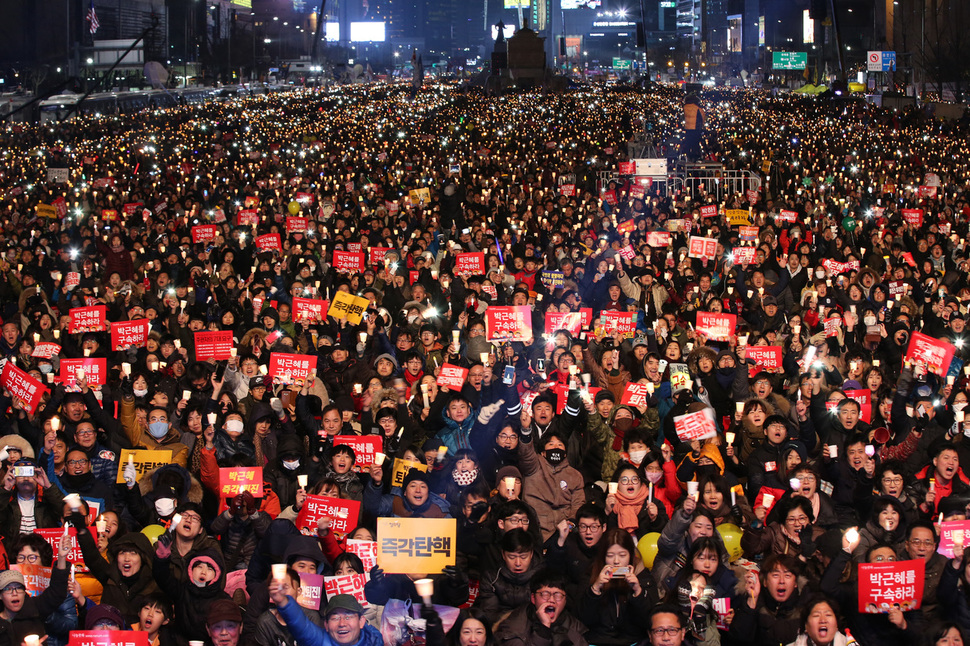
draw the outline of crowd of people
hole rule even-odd
[[[751,178],[739,193],[727,193],[714,176],[702,183],[652,183],[631,171],[626,143],[645,126],[661,142],[682,128],[682,90],[597,87],[491,98],[461,88],[431,84],[412,97],[404,86],[372,84],[332,90],[310,90],[36,126],[9,125],[0,134],[0,356],[3,360],[0,430],[0,646],[78,646],[98,630],[129,631],[141,646],[520,645],[958,645],[970,628],[970,564],[963,561],[964,526],[970,505],[968,392],[968,124],[882,109],[854,99],[777,96],[755,90],[704,93],[697,101],[707,133],[690,147]],[[386,519],[453,520],[454,541],[430,537],[450,558],[441,570],[408,573],[386,565],[380,524]],[[309,506],[322,499],[353,502],[357,522],[327,512],[307,521]],[[307,593],[314,574],[362,583],[350,593]],[[377,560],[359,547],[376,542]]]

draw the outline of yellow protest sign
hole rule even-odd
[[[427,188],[421,188],[419,189],[413,189],[409,191],[409,196],[412,203],[419,204],[430,204],[430,190]]]
[[[393,465],[392,479],[391,484],[392,487],[399,487],[403,486],[403,481],[409,470],[416,469],[423,472],[427,472],[428,468],[426,464],[420,462],[395,458]]]
[[[174,456],[172,451],[167,449],[155,450],[143,450],[121,449],[119,465],[116,482],[120,484],[124,483],[123,473],[129,459],[129,455],[133,456],[133,461],[137,474],[139,480],[147,473],[160,466],[171,463]]]
[[[55,207],[49,204],[39,204],[35,206],[35,210],[37,217],[53,219],[57,219],[57,215]]]
[[[762,173],[767,175],[770,171],[772,164],[773,163],[769,160],[764,160],[762,163]]]
[[[727,209],[726,213],[730,226],[749,225],[751,224],[749,211],[741,209]]]
[[[338,319],[346,318],[351,323],[355,325],[360,324],[363,314],[371,303],[368,299],[356,296],[347,292],[337,291],[332,301],[328,311],[328,315]]]
[[[423,574],[439,573],[445,566],[456,565],[456,520],[452,518],[443,519],[414,517],[410,518],[383,517],[378,519],[377,534],[378,551],[377,560],[381,568],[388,573]]]

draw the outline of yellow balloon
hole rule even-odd
[[[731,562],[738,560],[742,555],[741,543],[742,530],[734,524],[725,523],[718,526],[717,529],[721,536]]]
[[[294,200],[288,203],[288,210],[291,215],[297,215],[301,210],[301,204],[297,201]]]
[[[660,537],[660,533],[654,532],[645,535],[639,540],[637,548],[640,554],[642,562],[646,568],[651,569],[658,552],[658,541]]]
[[[157,524],[153,524],[145,527],[141,530],[142,534],[149,538],[153,545],[157,542],[158,538],[166,532],[165,528]]]

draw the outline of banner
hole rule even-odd
[[[232,356],[231,350],[234,348],[234,341],[232,331],[228,330],[224,331],[200,331],[194,333],[194,340],[196,361],[205,361],[210,359],[219,360],[229,360]]]
[[[860,419],[867,424],[871,424],[872,412],[872,395],[870,389],[858,389],[856,390],[844,390],[845,395],[850,399],[852,399],[859,403],[860,409]]]
[[[20,401],[23,408],[29,415],[35,413],[42,397],[47,390],[44,385],[16,366],[12,361],[8,360],[4,365],[3,370],[0,374],[0,383],[9,393],[12,397]]]
[[[296,354],[278,353],[273,352],[270,356],[269,365],[267,374],[273,378],[274,384],[283,383],[283,384],[302,383],[310,378],[310,374],[316,370],[317,364],[317,356]]]
[[[246,209],[238,211],[236,221],[237,226],[248,226],[257,227],[259,220],[259,215],[255,209]]]
[[[328,310],[330,305],[329,301],[323,300],[294,297],[292,300],[292,318],[294,322],[303,323],[315,323],[324,321],[326,319]]]
[[[72,526],[68,530],[71,541],[71,547],[66,559],[68,563],[75,565],[76,570],[80,572],[88,572],[88,568],[84,565],[83,556],[77,542],[76,531]],[[33,532],[41,537],[53,548],[55,556],[58,552],[60,540],[63,534],[63,528],[37,528]],[[89,530],[94,538],[98,535],[95,527],[90,527]]]
[[[915,228],[920,228],[923,223],[924,214],[923,209],[902,209],[901,212],[904,221]]]
[[[718,206],[714,204],[707,204],[699,207],[699,214],[701,218],[716,217],[718,212]]]
[[[454,270],[455,275],[464,277],[481,274],[485,274],[485,261],[483,251],[476,253],[460,253],[456,255]]]
[[[941,339],[936,339],[920,332],[913,331],[904,360],[912,363],[921,362],[925,363],[928,370],[942,377],[946,375],[956,348],[948,342]]]
[[[540,274],[540,282],[550,290],[564,287],[565,279],[563,272],[551,270],[543,270]]]
[[[438,387],[446,387],[455,391],[461,391],[470,370],[466,368],[446,363],[441,367],[437,380]]]
[[[216,225],[196,225],[191,228],[192,244],[204,243],[214,239],[217,234],[217,229]]]
[[[391,485],[391,487],[402,487],[404,479],[410,469],[418,469],[419,471],[428,472],[428,467],[425,463],[397,458],[394,458]]]
[[[61,359],[60,364],[60,372],[59,377],[62,382],[76,379],[76,371],[82,368],[89,387],[94,387],[104,385],[107,381],[107,362],[106,358],[98,358],[88,357],[77,359]]]
[[[378,265],[384,263],[385,255],[393,249],[389,247],[370,247],[370,265]]]
[[[636,312],[625,312],[619,311],[605,310],[600,313],[601,325],[604,333],[609,336],[631,334],[635,333],[636,329]]]
[[[25,562],[11,564],[9,569],[20,572],[24,578],[25,588],[29,596],[34,597],[38,596],[49,587],[52,567],[45,567],[39,564],[32,564]]]
[[[111,322],[111,345],[113,351],[122,351],[132,347],[144,347],[146,343],[149,332],[149,321],[147,318],[130,321]]]
[[[646,242],[650,247],[657,248],[667,247],[672,243],[672,237],[671,232],[653,231],[647,233]]]
[[[887,613],[894,607],[904,611],[920,608],[924,588],[925,562],[921,559],[903,561],[880,563],[859,563],[858,568],[858,611],[863,614]]]
[[[298,515],[295,524],[302,534],[310,536],[315,536],[317,532],[317,523],[320,518],[327,517],[331,518],[331,529],[335,534],[345,535],[357,527],[361,504],[358,500],[334,498],[316,495],[308,495]]]
[[[687,363],[669,363],[670,383],[671,393],[674,393],[681,389],[689,388],[692,381]]]
[[[320,574],[307,573],[299,572],[301,592],[296,599],[298,605],[313,610],[319,610],[323,596],[324,584],[324,576]]]
[[[756,248],[753,246],[748,246],[746,247],[738,247],[733,250],[732,255],[733,264],[746,265],[753,263],[756,255]]]
[[[355,457],[354,470],[359,471],[374,464],[376,453],[383,451],[383,438],[379,435],[368,435],[364,436],[348,435],[338,435],[333,438],[333,446],[348,446],[354,451]]]
[[[557,312],[547,311],[545,314],[545,325],[544,334],[553,334],[556,330],[565,330],[574,336],[578,336],[582,330],[588,330],[592,317],[592,308],[583,308],[578,312]]]
[[[712,260],[716,258],[717,243],[717,239],[713,238],[707,238],[692,236],[689,239],[688,256],[692,258]]]
[[[296,216],[287,216],[285,222],[285,230],[287,235],[299,233],[305,235],[308,231],[308,220],[306,217]]]
[[[263,495],[263,467],[229,467],[219,469],[220,497],[225,498],[231,498],[245,491],[249,491],[255,497],[260,499]]]
[[[789,210],[781,210],[775,217],[776,222],[786,222],[793,223],[797,220],[798,216],[797,212]]]
[[[329,308],[328,315],[340,320],[346,318],[348,322],[355,325],[359,325],[362,319],[363,314],[370,305],[370,301],[365,298],[356,296],[347,292],[338,290],[335,294]]]
[[[146,631],[123,630],[115,631],[103,630],[99,631],[91,630],[89,631],[70,631],[69,636],[68,646],[149,646],[148,635]]]
[[[761,370],[772,372],[780,372],[783,368],[782,364],[783,360],[781,346],[747,346],[745,349],[746,357],[755,361],[757,366],[750,368],[751,376]]]
[[[646,407],[648,398],[650,397],[650,391],[648,385],[635,382],[628,382],[623,393],[620,403],[622,405],[627,405],[635,407]]]
[[[566,404],[569,396],[570,389],[566,384],[558,383],[553,388],[556,395],[556,413],[561,415],[565,409]],[[588,388],[584,388],[580,391],[581,395],[584,399],[588,396],[590,400],[595,400],[596,394],[603,389],[593,386],[589,386]]]
[[[508,306],[500,307],[487,307],[486,314],[487,341],[527,341],[533,339],[532,322],[532,310],[527,306]]]
[[[946,521],[939,524],[939,532],[940,538],[937,552],[951,560],[954,556],[954,547],[956,542],[960,542],[961,548],[965,543],[965,539],[970,538],[970,520],[960,520],[956,521]]]
[[[98,332],[107,330],[106,321],[106,306],[101,305],[87,307],[71,308],[69,311],[70,320],[69,325],[69,333]]]
[[[61,350],[61,346],[59,344],[51,342],[38,342],[31,354],[32,357],[37,358],[50,359],[60,354]]]
[[[456,565],[456,522],[455,518],[437,519],[416,517],[406,518],[396,518],[380,517],[377,525],[378,561],[382,569],[388,573],[419,573],[423,574],[440,572],[444,567]]]
[[[716,426],[711,409],[707,408],[702,410],[674,417],[675,429],[679,439],[686,442],[710,438],[715,436],[717,432]]]
[[[695,330],[699,333],[704,334],[708,339],[723,342],[727,342],[735,332],[737,319],[736,315],[730,314],[720,314],[708,312],[697,312]]]
[[[832,276],[851,271],[857,271],[860,269],[860,265],[859,261],[840,262],[829,259],[823,259],[821,263],[826,270],[828,276]]]
[[[758,238],[760,229],[756,226],[750,226],[744,225],[739,227],[739,231],[740,239],[745,242],[755,242]]]
[[[365,258],[363,253],[358,253],[346,251],[335,250],[333,253],[333,268],[340,272],[358,272],[363,271],[365,264]]]
[[[749,211],[742,209],[729,209],[725,211],[730,226],[750,225],[751,224]]]
[[[364,574],[350,574],[352,575],[334,576],[329,576],[324,578],[325,590],[329,599],[338,594],[348,594],[354,596],[364,609],[369,606],[364,591],[364,587],[369,577]]]
[[[131,455],[137,475],[136,477],[139,482],[143,476],[161,466],[172,463],[174,456],[173,450],[168,449],[146,450],[121,449],[119,457],[118,469],[116,479],[116,484],[125,484],[123,474]]]
[[[257,236],[255,240],[255,246],[259,252],[269,251],[282,252],[281,238],[279,234],[274,233]]]

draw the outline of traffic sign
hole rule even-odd
[[[867,67],[869,72],[883,72],[896,70],[896,51],[867,51]]]
[[[773,69],[788,70],[804,70],[807,66],[807,52],[782,52],[776,51],[772,53]]]

